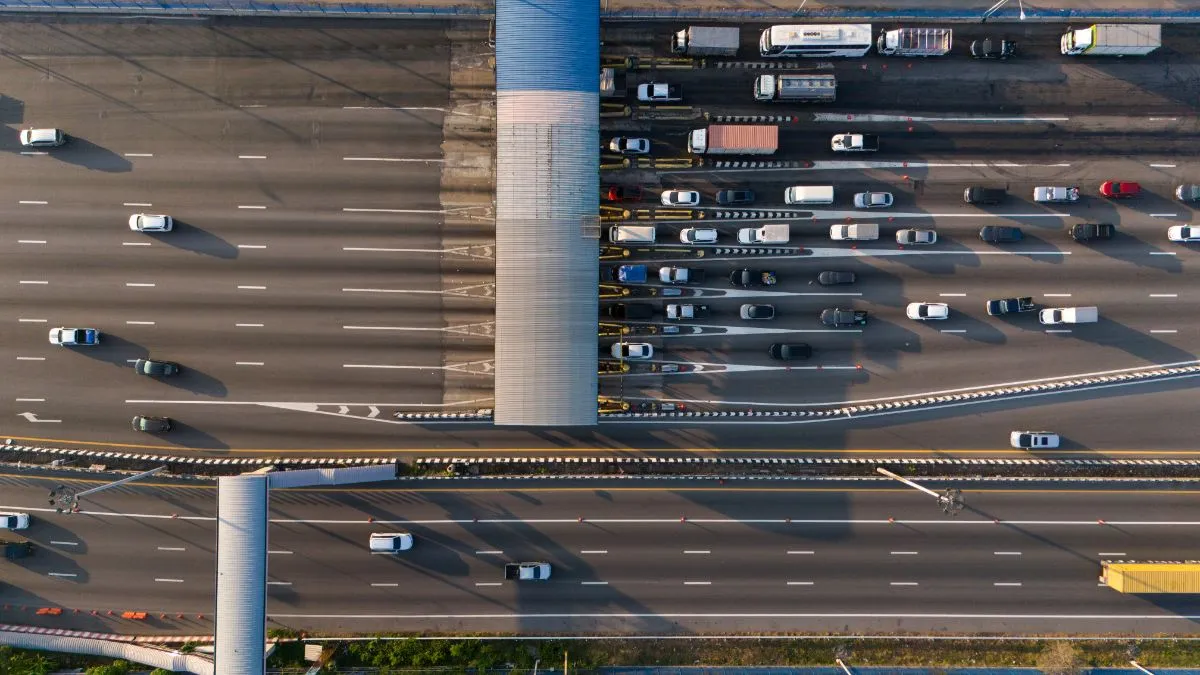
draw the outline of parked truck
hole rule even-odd
[[[830,74],[816,75],[761,75],[756,78],[754,88],[755,99],[759,101],[784,102],[802,101],[809,102],[834,102],[836,98],[837,81],[835,76]]]
[[[705,128],[693,130],[688,137],[688,151],[700,155],[769,155],[777,152],[779,141],[779,127],[767,125],[711,125]]]
[[[787,244],[790,239],[790,225],[786,223],[779,223],[775,224],[766,224],[756,228],[742,228],[738,230],[737,237],[738,242],[744,244]]]
[[[871,152],[879,150],[879,136],[871,134],[860,134],[845,133],[834,135],[831,140],[831,147],[833,151],[844,152]]]
[[[683,97],[682,88],[680,85],[665,83],[643,83],[638,86],[637,93],[638,102],[677,102],[682,101]]]
[[[735,56],[738,51],[740,40],[740,32],[738,27],[690,26],[673,34],[671,42],[671,49],[673,53],[690,56]]]
[[[507,563],[504,567],[504,573],[505,579],[522,581],[529,580],[545,580],[550,578],[551,574],[551,567],[549,563],[543,562],[524,562],[522,563]]]
[[[1070,30],[1061,37],[1060,46],[1062,55],[1091,55],[1108,56],[1145,55],[1151,53],[1161,46],[1161,24],[1096,24],[1085,28]]]
[[[947,55],[952,49],[952,28],[901,28],[882,31],[877,41],[877,51],[882,55],[892,55],[908,57],[922,57]]]
[[[830,226],[830,239],[837,241],[858,241],[875,240],[879,238],[880,231],[878,224],[868,223],[852,223],[850,224],[839,224]]]
[[[1145,561],[1103,560],[1099,581],[1120,593],[1145,594],[1200,594],[1200,561],[1193,560],[1183,561]]]

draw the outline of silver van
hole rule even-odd
[[[656,228],[652,226],[617,225],[610,228],[609,233],[609,239],[611,243],[618,244],[654,244],[656,241]]]
[[[785,194],[785,203],[789,205],[826,205],[834,203],[834,186],[793,186],[786,189]]]

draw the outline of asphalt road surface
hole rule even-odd
[[[383,630],[573,632],[671,634],[798,630],[859,632],[882,630],[924,633],[1192,633],[1200,608],[1194,597],[1129,597],[1097,585],[1100,559],[1181,559],[1195,556],[1186,534],[1200,519],[1193,493],[1170,488],[1102,486],[1079,490],[1006,484],[964,484],[967,507],[958,517],[945,516],[925,495],[906,489],[739,483],[719,486],[705,482],[636,487],[625,484],[450,485],[443,489],[307,490],[273,493],[270,533],[268,608],[272,625],[339,631]],[[214,490],[202,488],[147,487],[89,498],[81,514],[59,515],[40,510],[45,485],[9,477],[4,509],[26,508],[35,516],[27,535],[41,547],[35,557],[0,569],[1,619],[84,629],[131,629],[106,610],[152,611],[156,621],[139,629],[202,630],[213,603]],[[412,531],[416,546],[400,556],[370,555],[365,546],[369,532]],[[547,561],[554,567],[551,579],[542,583],[504,581],[501,565],[511,561]],[[19,607],[84,609],[56,617],[37,617]]]

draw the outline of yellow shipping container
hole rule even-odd
[[[1190,593],[1200,594],[1200,561],[1102,561],[1102,570],[1100,581],[1118,592],[1135,594]]]

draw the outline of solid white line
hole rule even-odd
[[[993,586],[1010,587],[1019,587],[1022,585],[1021,582],[993,582]]]
[[[151,153],[124,153],[124,157],[152,157],[155,156]]]
[[[159,546],[156,550],[165,551],[184,551],[187,550],[183,547],[167,547]]]
[[[139,321],[127,320],[125,323],[128,325],[148,325],[152,326],[155,325],[155,321]]]
[[[47,400],[44,398],[16,398],[14,402],[44,402]],[[52,542],[50,543],[63,543],[61,542]]]
[[[477,550],[475,555],[500,555],[504,552],[500,550]]]
[[[946,333],[959,334],[968,332],[964,329],[940,329],[939,332],[942,333]]]
[[[1073,332],[1069,329],[1046,329],[1045,332],[1049,334],[1064,334]]]
[[[785,585],[792,586],[809,586],[814,585],[814,582],[810,581],[788,581]]]
[[[37,155],[48,155],[49,153],[45,151],[23,151],[19,154],[33,156]]]
[[[1177,166],[1174,164],[1157,164],[1153,163],[1148,166],[1156,168],[1174,168]]]
[[[1063,297],[1068,298],[1073,296],[1069,293],[1047,293],[1042,295],[1045,297]]]
[[[1159,294],[1151,293],[1148,297],[1155,298],[1175,298],[1179,295],[1174,293],[1164,294]]]
[[[239,249],[266,249],[268,245],[254,245],[240,244],[236,246]]]
[[[795,550],[789,550],[786,554],[793,555],[813,555],[815,551]]]
[[[1177,255],[1177,252],[1152,251],[1148,253],[1151,255],[1167,255],[1172,256]]]
[[[1101,552],[1096,555],[1103,557],[1123,557],[1127,556],[1127,553],[1123,552]]]
[[[996,551],[993,555],[1018,555],[1016,556],[1022,555],[1022,552],[1016,551]]]
[[[268,554],[289,555],[293,554],[293,551],[287,550],[267,550]]]
[[[703,586],[711,585],[712,581],[684,581],[683,584],[686,585],[705,585]]]
[[[46,357],[21,357],[19,356],[15,358],[19,361],[44,361]]]
[[[264,104],[244,104],[239,106],[239,108],[263,108],[268,107]]]
[[[156,582],[177,583],[183,583],[183,579],[165,578],[156,578],[154,579]]]
[[[149,242],[123,242],[122,245],[125,246],[149,246],[152,244]]]
[[[42,280],[21,280],[18,284],[35,285],[48,285],[48,281]]]
[[[261,205],[240,205],[236,208],[244,210],[263,210],[268,207]]]
[[[268,157],[264,155],[239,155],[238,158],[241,159],[265,159]]]
[[[51,540],[50,543],[54,545],[75,546],[79,545],[79,542],[75,541],[61,541]]]
[[[267,585],[286,586],[291,586],[293,582],[275,581],[266,581]]]
[[[125,206],[144,207],[150,207],[154,205],[151,203],[126,202],[122,204]]]
[[[709,550],[684,550],[683,553],[686,554],[709,554],[712,552]]]
[[[234,365],[257,366],[263,366],[265,362],[255,362],[241,361],[237,361]]]
[[[18,240],[18,244],[45,244],[48,242],[45,240]]]
[[[243,285],[238,285],[236,289],[243,290],[266,290],[267,286]]]
[[[609,582],[605,581],[583,581],[580,585],[608,585]]]
[[[46,201],[26,200],[21,200],[18,204],[29,205],[45,205],[49,203]]]
[[[756,618],[779,619],[849,619],[860,618],[940,619],[945,620],[984,619],[1085,620],[1105,621],[1122,620],[1193,621],[1200,619],[1200,615],[1172,613],[1144,614],[941,614],[927,613],[884,613],[880,612],[862,613],[757,613],[649,613],[618,612],[608,613],[531,613],[453,614],[296,614],[271,612],[272,617],[295,619],[361,619],[371,621],[383,619],[422,620],[437,619],[451,619],[484,620],[536,618],[543,619],[566,618],[574,619],[587,618],[627,619],[636,618],[737,619]],[[560,639],[575,639],[572,635]],[[533,639],[542,640],[547,639],[539,636]]]
[[[261,323],[236,323],[234,327],[262,327],[265,325]]]
[[[920,553],[916,551],[891,551],[890,554],[893,555],[917,555]]]
[[[606,550],[581,550],[580,553],[583,554],[606,554],[609,552]]]
[[[126,282],[125,285],[127,287],[155,287],[156,285],[155,283],[145,282]]]
[[[500,582],[476,582],[475,585],[478,586],[500,586],[503,584]]]
[[[1174,217],[1178,215],[1175,213],[1151,213],[1150,216],[1153,217]]]
[[[939,293],[939,297],[966,297],[966,293]]]
[[[425,210],[403,209],[388,209],[366,208],[343,208],[343,212],[378,213],[396,213],[419,214],[444,214],[445,210]]]
[[[343,161],[360,161],[383,162],[392,162],[439,163],[444,162],[444,159],[395,158],[360,157],[344,157]]]
[[[20,318],[18,323],[45,323],[48,321],[45,319],[38,319]]]
[[[1148,331],[1152,334],[1174,334],[1178,332],[1177,330],[1173,329],[1155,329]]]
[[[920,584],[917,582],[890,582],[890,586],[917,586]]]
[[[79,575],[72,573],[63,573],[51,572],[47,574],[50,576],[73,578]]]
[[[373,587],[398,587],[399,583],[371,583],[370,586]]]

